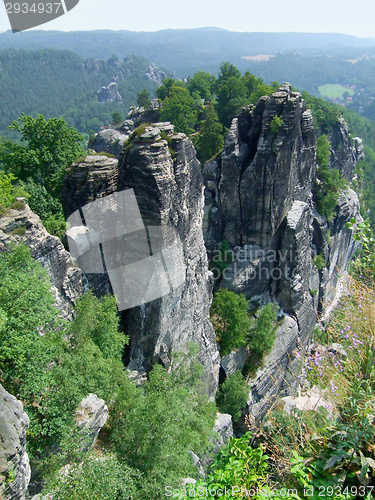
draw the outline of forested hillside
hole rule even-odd
[[[37,49],[44,48],[67,49],[72,50],[84,57],[91,57],[107,59],[114,54],[122,59],[124,55],[134,54],[146,57],[156,64],[176,73],[178,77],[183,78],[199,70],[217,73],[222,60],[229,60],[243,71],[246,70],[244,56],[294,51],[305,52],[315,55],[323,53],[330,54],[374,45],[374,39],[363,39],[348,35],[328,33],[238,33],[212,27],[206,28],[177,30],[173,29],[154,32],[111,31],[107,30],[76,32],[44,31],[40,30],[22,32],[15,35],[9,31],[0,35],[0,47],[7,48]]]
[[[103,126],[112,123],[112,112],[117,111],[125,118],[131,105],[136,104],[137,93],[145,87],[152,94],[157,86],[156,82],[148,79],[145,75],[149,67],[148,61],[141,57],[111,57],[107,60],[93,59],[84,59],[80,56],[67,50],[46,49],[33,51],[11,49],[0,52],[0,87],[3,91],[0,106],[0,135],[8,135],[7,127],[23,112],[34,116],[38,113],[48,118],[63,116],[69,124],[84,133],[91,129],[96,130]],[[124,101],[98,104],[97,94],[102,86],[108,86],[117,76],[118,90]]]

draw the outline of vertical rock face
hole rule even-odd
[[[24,500],[31,474],[28,456],[26,452],[26,434],[29,424],[29,418],[23,410],[22,403],[8,393],[0,384],[0,498],[7,500]]]
[[[170,124],[157,123],[135,135],[124,149],[119,161],[117,181],[112,185],[118,191],[133,189],[135,194],[144,225],[161,227],[167,244],[172,231],[177,232],[182,244],[185,279],[184,283],[161,297],[126,312],[124,316],[131,339],[129,369],[134,370],[149,370],[156,361],[168,366],[172,351],[184,350],[189,342],[198,343],[200,351],[199,356],[205,368],[209,394],[213,395],[217,389],[219,366],[219,355],[213,330],[209,320],[209,310],[211,302],[212,276],[209,271],[202,230],[204,198],[200,164],[196,158],[195,150],[190,140],[183,134],[174,134]],[[96,189],[87,188],[84,180],[85,168],[76,164],[66,182],[64,200],[70,200],[66,208],[66,215],[92,200],[91,193],[95,196]],[[161,138],[161,130],[168,136],[168,141]],[[101,190],[98,197],[110,192]],[[103,177],[108,175],[102,167]],[[102,179],[105,186],[110,185]]]
[[[350,188],[340,196],[335,220],[331,223],[317,213],[312,200],[312,186],[316,170],[316,143],[313,119],[300,94],[293,92],[289,84],[285,84],[270,97],[262,97],[255,107],[242,110],[233,121],[221,157],[207,165],[203,171],[205,186],[205,209],[204,232],[207,249],[210,255],[220,247],[220,242],[226,240],[232,249],[233,261],[229,263],[220,285],[244,294],[251,300],[255,307],[271,301],[279,305],[283,321],[276,333],[276,341],[272,352],[265,358],[263,366],[250,383],[249,412],[256,417],[264,413],[274,396],[291,386],[293,368],[296,349],[305,346],[315,323],[317,311],[323,311],[335,297],[340,273],[344,271],[355,250],[355,245],[350,232],[344,225],[353,217],[360,221],[358,196]],[[345,122],[341,120],[330,132],[331,148],[331,167],[339,169],[348,180],[352,179],[356,162],[362,155],[360,139],[351,142]],[[313,262],[318,254],[324,263],[319,270]]]
[[[232,245],[256,244],[262,247],[270,247],[274,245],[274,236],[283,219],[295,200],[307,201],[310,195],[310,185],[315,172],[315,138],[311,113],[306,107],[300,94],[292,92],[290,84],[286,84],[270,97],[261,98],[254,109],[244,110],[232,123],[218,167],[218,197],[216,204],[220,214],[222,240],[226,240]],[[277,125],[277,121],[279,117],[281,125]]]

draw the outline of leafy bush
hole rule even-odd
[[[228,354],[232,348],[238,348],[245,345],[252,323],[251,319],[248,312],[248,302],[244,295],[233,292],[223,288],[216,293],[212,302],[211,311],[211,321],[214,327],[217,339],[220,344],[222,356]]]
[[[273,133],[277,134],[279,131],[283,123],[283,119],[281,116],[275,115],[272,119],[270,123],[270,128]]]
[[[223,383],[219,388],[216,398],[217,404],[221,413],[229,413],[232,417],[234,422],[241,417],[242,412],[246,405],[248,398],[248,390],[246,390],[247,385],[240,371],[237,371],[223,382]]]
[[[198,454],[202,453],[208,445],[208,435],[213,427],[216,414],[216,408],[203,393],[202,380],[202,365],[196,361],[197,350],[195,345],[187,354],[175,355],[172,360],[172,370],[167,370],[160,365],[154,366],[145,385],[139,388],[132,398],[124,397],[120,392],[112,412],[111,425],[111,436],[118,454],[126,458],[129,465],[140,470],[143,475],[142,481],[137,484],[139,499],[161,498],[165,493],[165,486],[177,486],[180,482],[180,478],[196,474],[189,451],[191,450]]]

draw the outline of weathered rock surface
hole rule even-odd
[[[100,431],[105,424],[108,418],[108,408],[103,400],[99,398],[94,394],[90,394],[80,402],[77,409],[75,419],[79,428],[84,429],[85,440],[84,449],[86,451],[94,446]]]
[[[98,153],[102,153],[103,152],[113,154],[117,159],[121,152],[124,142],[128,139],[128,135],[125,134],[113,129],[103,129],[97,133],[96,137],[92,144],[90,144],[91,148]]]
[[[172,352],[186,349],[187,343],[192,342],[199,344],[199,357],[205,368],[209,395],[213,396],[218,385],[219,357],[215,336],[209,320],[209,310],[211,302],[212,276],[209,271],[202,229],[204,199],[200,165],[191,141],[184,134],[174,134],[173,127],[166,123],[158,123],[132,138],[130,146],[124,149],[119,161],[117,180],[114,165],[107,168],[107,164],[92,168],[93,160],[89,157],[84,163],[73,165],[65,184],[64,198],[66,215],[96,198],[118,191],[133,189],[136,197],[144,225],[162,227],[166,245],[174,230],[182,241],[182,255],[184,266],[185,282],[164,296],[129,310],[123,315],[130,338],[129,370],[148,371],[156,361],[168,366]],[[160,137],[161,129],[170,137],[170,145]]]
[[[312,186],[316,169],[316,143],[313,119],[300,94],[293,92],[289,84],[285,84],[271,96],[261,98],[255,107],[245,108],[233,121],[220,158],[206,165],[203,171],[205,186],[205,209],[204,234],[209,255],[213,256],[225,239],[232,249],[232,260],[223,274],[221,285],[245,295],[255,307],[271,301],[278,304],[284,320],[276,333],[276,341],[272,351],[265,359],[262,367],[249,383],[251,388],[248,406],[249,413],[256,418],[263,415],[277,394],[296,386],[293,377],[295,350],[305,348],[319,312],[323,312],[335,298],[340,274],[344,271],[356,248],[351,232],[344,225],[353,217],[360,221],[358,196],[349,188],[338,200],[337,217],[330,223],[315,210],[312,195]],[[351,141],[346,124],[342,119],[330,133],[332,143],[331,166],[339,169],[348,180],[352,179],[356,162],[363,154],[360,140]],[[313,260],[319,255],[323,258],[324,264],[319,270]],[[228,370],[226,358],[221,364],[224,371]],[[276,126],[276,117],[282,117],[282,123]]]
[[[26,450],[26,434],[29,424],[29,418],[23,410],[22,403],[8,393],[0,384],[0,498],[7,500],[21,500],[25,498],[31,474],[28,456]]]
[[[87,281],[81,270],[75,266],[70,254],[65,249],[59,238],[50,235],[44,227],[39,217],[25,204],[24,210],[9,210],[8,213],[0,218],[0,252],[7,251],[13,243],[24,242],[31,250],[32,256],[39,261],[46,270],[50,278],[52,290],[55,296],[57,306],[61,310],[63,317],[70,318],[76,301],[84,292],[87,288]]]

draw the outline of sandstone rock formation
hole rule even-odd
[[[186,349],[187,343],[192,342],[199,344],[199,357],[204,365],[209,395],[214,396],[218,384],[219,358],[214,332],[209,320],[209,310],[211,302],[212,276],[208,269],[207,257],[203,239],[202,225],[204,200],[201,170],[191,141],[184,134],[174,134],[171,124],[156,123],[139,135],[135,135],[123,151],[117,171],[115,165],[103,159],[94,165],[92,158],[88,157],[85,162],[73,165],[66,180],[63,198],[67,217],[75,210],[96,198],[102,197],[115,191],[134,190],[144,225],[161,227],[167,243],[172,230],[177,231],[182,244],[185,279],[183,284],[164,296],[130,310],[123,314],[127,332],[131,337],[129,370],[148,371],[154,363],[160,362],[168,366],[172,352]],[[168,136],[168,141],[161,138],[161,130]]]
[[[29,424],[29,418],[23,410],[22,403],[8,393],[0,384],[0,498],[4,500],[21,500],[25,498],[31,474],[28,456],[26,450],[26,434]]]
[[[52,236],[47,232],[38,216],[25,204],[25,208],[21,210],[10,210],[0,218],[0,252],[7,251],[11,245],[20,242],[24,242],[31,250],[32,256],[40,262],[47,271],[50,278],[52,290],[55,296],[57,305],[65,318],[70,318],[76,301],[84,292],[87,288],[87,281],[81,270],[75,266],[69,253],[65,249],[59,238]]]
[[[117,102],[122,102],[122,98],[117,88],[117,83],[113,82],[111,83],[110,83],[108,87],[103,86],[98,92],[98,102],[101,103],[116,101]]]
[[[350,189],[342,194],[338,202],[336,219],[330,223],[316,211],[312,197],[312,187],[316,166],[316,141],[312,116],[300,94],[293,92],[290,84],[285,84],[271,96],[261,98],[255,107],[244,109],[233,121],[221,156],[203,169],[206,202],[204,228],[206,245],[210,255],[220,247],[220,242],[226,240],[232,249],[233,261],[228,266],[220,285],[246,295],[256,307],[271,301],[279,305],[282,323],[277,330],[275,346],[250,384],[248,411],[255,417],[262,416],[277,394],[290,391],[294,383],[295,351],[306,346],[317,317],[334,299],[340,274],[344,271],[356,248],[350,231],[344,225],[353,217],[360,222],[358,196]],[[351,143],[345,122],[341,120],[330,134],[332,144],[331,165],[350,181],[353,177],[354,165],[363,155],[359,139]],[[319,254],[325,264],[318,269],[313,261]],[[281,125],[275,126],[275,117],[281,118]],[[226,359],[223,365],[224,372],[228,370]]]

